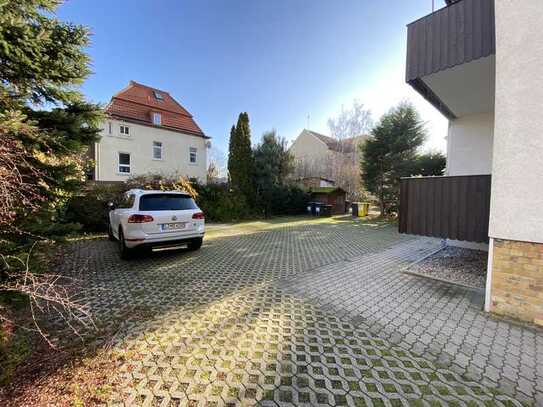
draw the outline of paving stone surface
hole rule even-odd
[[[402,270],[406,263],[417,257],[411,246],[421,244],[417,242],[411,244],[402,244],[378,253],[355,257],[349,261],[321,267],[310,275],[304,275],[296,279],[281,281],[286,291],[304,297],[321,306],[333,311],[335,315],[354,324],[411,352],[463,376],[492,388],[498,388],[520,400],[543,405],[543,333],[541,329],[517,324],[495,318],[483,312],[484,292],[404,274]]]
[[[83,295],[100,325],[110,325],[117,330],[114,349],[125,357],[120,374],[123,389],[112,398],[112,404],[161,406],[266,405],[443,406],[506,406],[542,403],[543,334],[539,331],[492,319],[481,311],[482,293],[402,274],[402,268],[440,248],[438,240],[399,235],[393,226],[332,220],[324,222],[280,226],[263,232],[206,240],[201,250],[158,253],[121,262],[114,243],[100,240],[75,243],[66,269],[84,269],[89,291]]]

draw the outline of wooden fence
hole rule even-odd
[[[471,175],[469,176],[454,176],[432,177],[402,178],[400,182],[399,232],[403,233],[436,237],[475,242],[488,242],[488,233],[491,185],[491,175]]]

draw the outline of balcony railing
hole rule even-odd
[[[488,242],[488,233],[490,201],[491,175],[471,175],[469,176],[455,176],[404,178],[400,180],[400,200],[399,229],[400,233],[420,235],[475,242]]]
[[[484,57],[495,54],[495,31],[494,0],[460,0],[417,20],[408,25],[406,76],[406,81],[410,83],[427,75]]]

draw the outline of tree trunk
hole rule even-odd
[[[382,169],[382,164],[380,165],[381,173],[379,177],[379,197],[380,213],[381,217],[385,217],[385,212],[384,191],[384,183]]]

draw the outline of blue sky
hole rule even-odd
[[[262,132],[274,128],[283,136],[292,141],[308,123],[311,129],[327,133],[326,121],[357,98],[371,110],[375,121],[392,106],[402,100],[409,99],[418,107],[430,133],[427,148],[444,150],[447,121],[404,82],[406,34],[406,24],[430,12],[432,0],[340,0],[153,0],[69,0],[57,10],[59,18],[88,26],[92,32],[92,43],[87,50],[91,57],[93,73],[84,84],[82,89],[91,101],[107,103],[112,94],[126,86],[131,79],[169,92],[192,113],[204,132],[213,138],[213,147],[227,151],[229,130],[241,110],[249,112],[254,143],[259,140]],[[440,7],[443,0],[436,0],[436,5]]]

